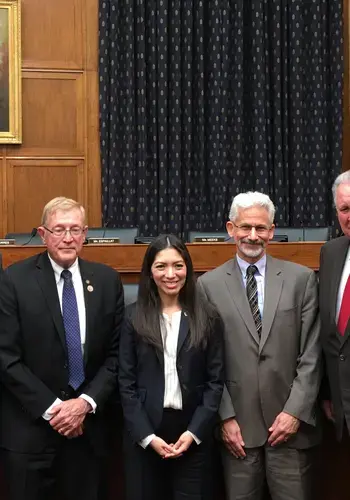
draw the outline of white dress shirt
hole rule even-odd
[[[76,259],[74,263],[68,269],[72,274],[72,279],[76,296],[79,319],[82,352],[84,353],[85,342],[86,338],[86,312],[84,294],[83,284],[79,267],[78,259]],[[49,255],[49,259],[53,269],[58,293],[61,311],[62,313],[62,301],[64,281],[61,274],[64,268],[58,265]],[[50,420],[52,416],[49,411],[55,406],[62,402],[61,398],[56,398],[52,405],[48,408],[42,416],[46,420]],[[92,406],[92,412],[95,413],[97,405],[95,401],[89,396],[85,394],[81,394],[80,397],[87,401]]]
[[[164,349],[164,370],[165,386],[163,408],[172,408],[178,410],[182,410],[182,395],[178,376],[176,363],[177,361],[177,351],[178,339],[181,317],[181,310],[174,313],[170,316],[164,313],[162,314],[161,323],[161,332]]]
[[[165,384],[163,406],[165,408],[171,408],[177,410],[182,410],[182,394],[176,366],[177,358],[177,350],[178,340],[182,310],[175,312],[170,316],[164,313],[162,315],[160,319],[160,326],[163,344],[164,358],[164,374]],[[157,435],[153,434],[141,440],[139,444],[144,448],[148,446],[152,440]],[[189,432],[197,444],[201,444],[201,441],[189,431],[186,432]]]
[[[258,271],[254,274],[256,281],[257,285],[258,299],[258,305],[261,317],[263,317],[264,297],[265,284],[266,264],[266,253],[254,264],[256,266]],[[247,269],[251,264],[241,258],[237,254],[236,258],[242,274],[242,278],[245,289],[246,288],[247,276]]]
[[[336,313],[336,324],[338,323],[338,319],[340,311],[342,300],[346,284],[349,276],[350,270],[350,246],[345,260],[345,261],[341,278],[340,282],[337,296]]]

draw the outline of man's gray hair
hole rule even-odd
[[[350,170],[348,171],[346,171],[338,175],[334,182],[332,188],[333,200],[335,207],[336,205],[336,192],[339,185],[344,184],[350,184]]]
[[[268,213],[270,222],[272,224],[274,219],[275,211],[275,207],[269,196],[265,194],[259,192],[255,192],[249,191],[250,192],[241,193],[235,196],[232,202],[229,214],[229,218],[232,222],[237,218],[239,209],[244,209],[251,208],[257,206],[266,209]]]
[[[84,223],[85,223],[85,210],[83,206],[78,202],[72,199],[64,197],[56,197],[48,202],[45,206],[43,210],[41,222],[42,225],[46,225],[49,216],[56,212],[57,210],[68,211],[72,210],[77,209],[81,211]]]

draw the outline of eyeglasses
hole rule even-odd
[[[71,236],[77,237],[82,235],[85,230],[85,229],[78,226],[75,226],[71,228],[56,227],[52,229],[47,228],[49,227],[43,226],[44,228],[45,229],[55,236],[60,237],[64,235],[66,235],[66,233],[70,233]]]
[[[238,229],[244,233],[248,235],[254,228],[258,235],[263,235],[267,233],[272,228],[262,225],[257,225],[257,226],[245,224],[239,225],[237,225],[233,222],[231,223]]]

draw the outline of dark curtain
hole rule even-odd
[[[343,49],[342,44],[342,0],[100,0],[100,112],[103,198],[102,202],[104,223],[120,227],[138,226],[142,235],[154,235],[167,231],[184,235],[190,230],[223,230],[233,195],[241,191],[258,190],[268,193],[277,206],[276,223],[281,226],[324,226],[333,224],[331,184],[341,170]]]

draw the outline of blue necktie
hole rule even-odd
[[[82,384],[85,378],[83,358],[81,342],[79,318],[77,303],[72,277],[72,273],[68,270],[63,270],[61,274],[64,281],[62,300],[62,310],[68,355],[69,375],[69,384],[75,391]]]

